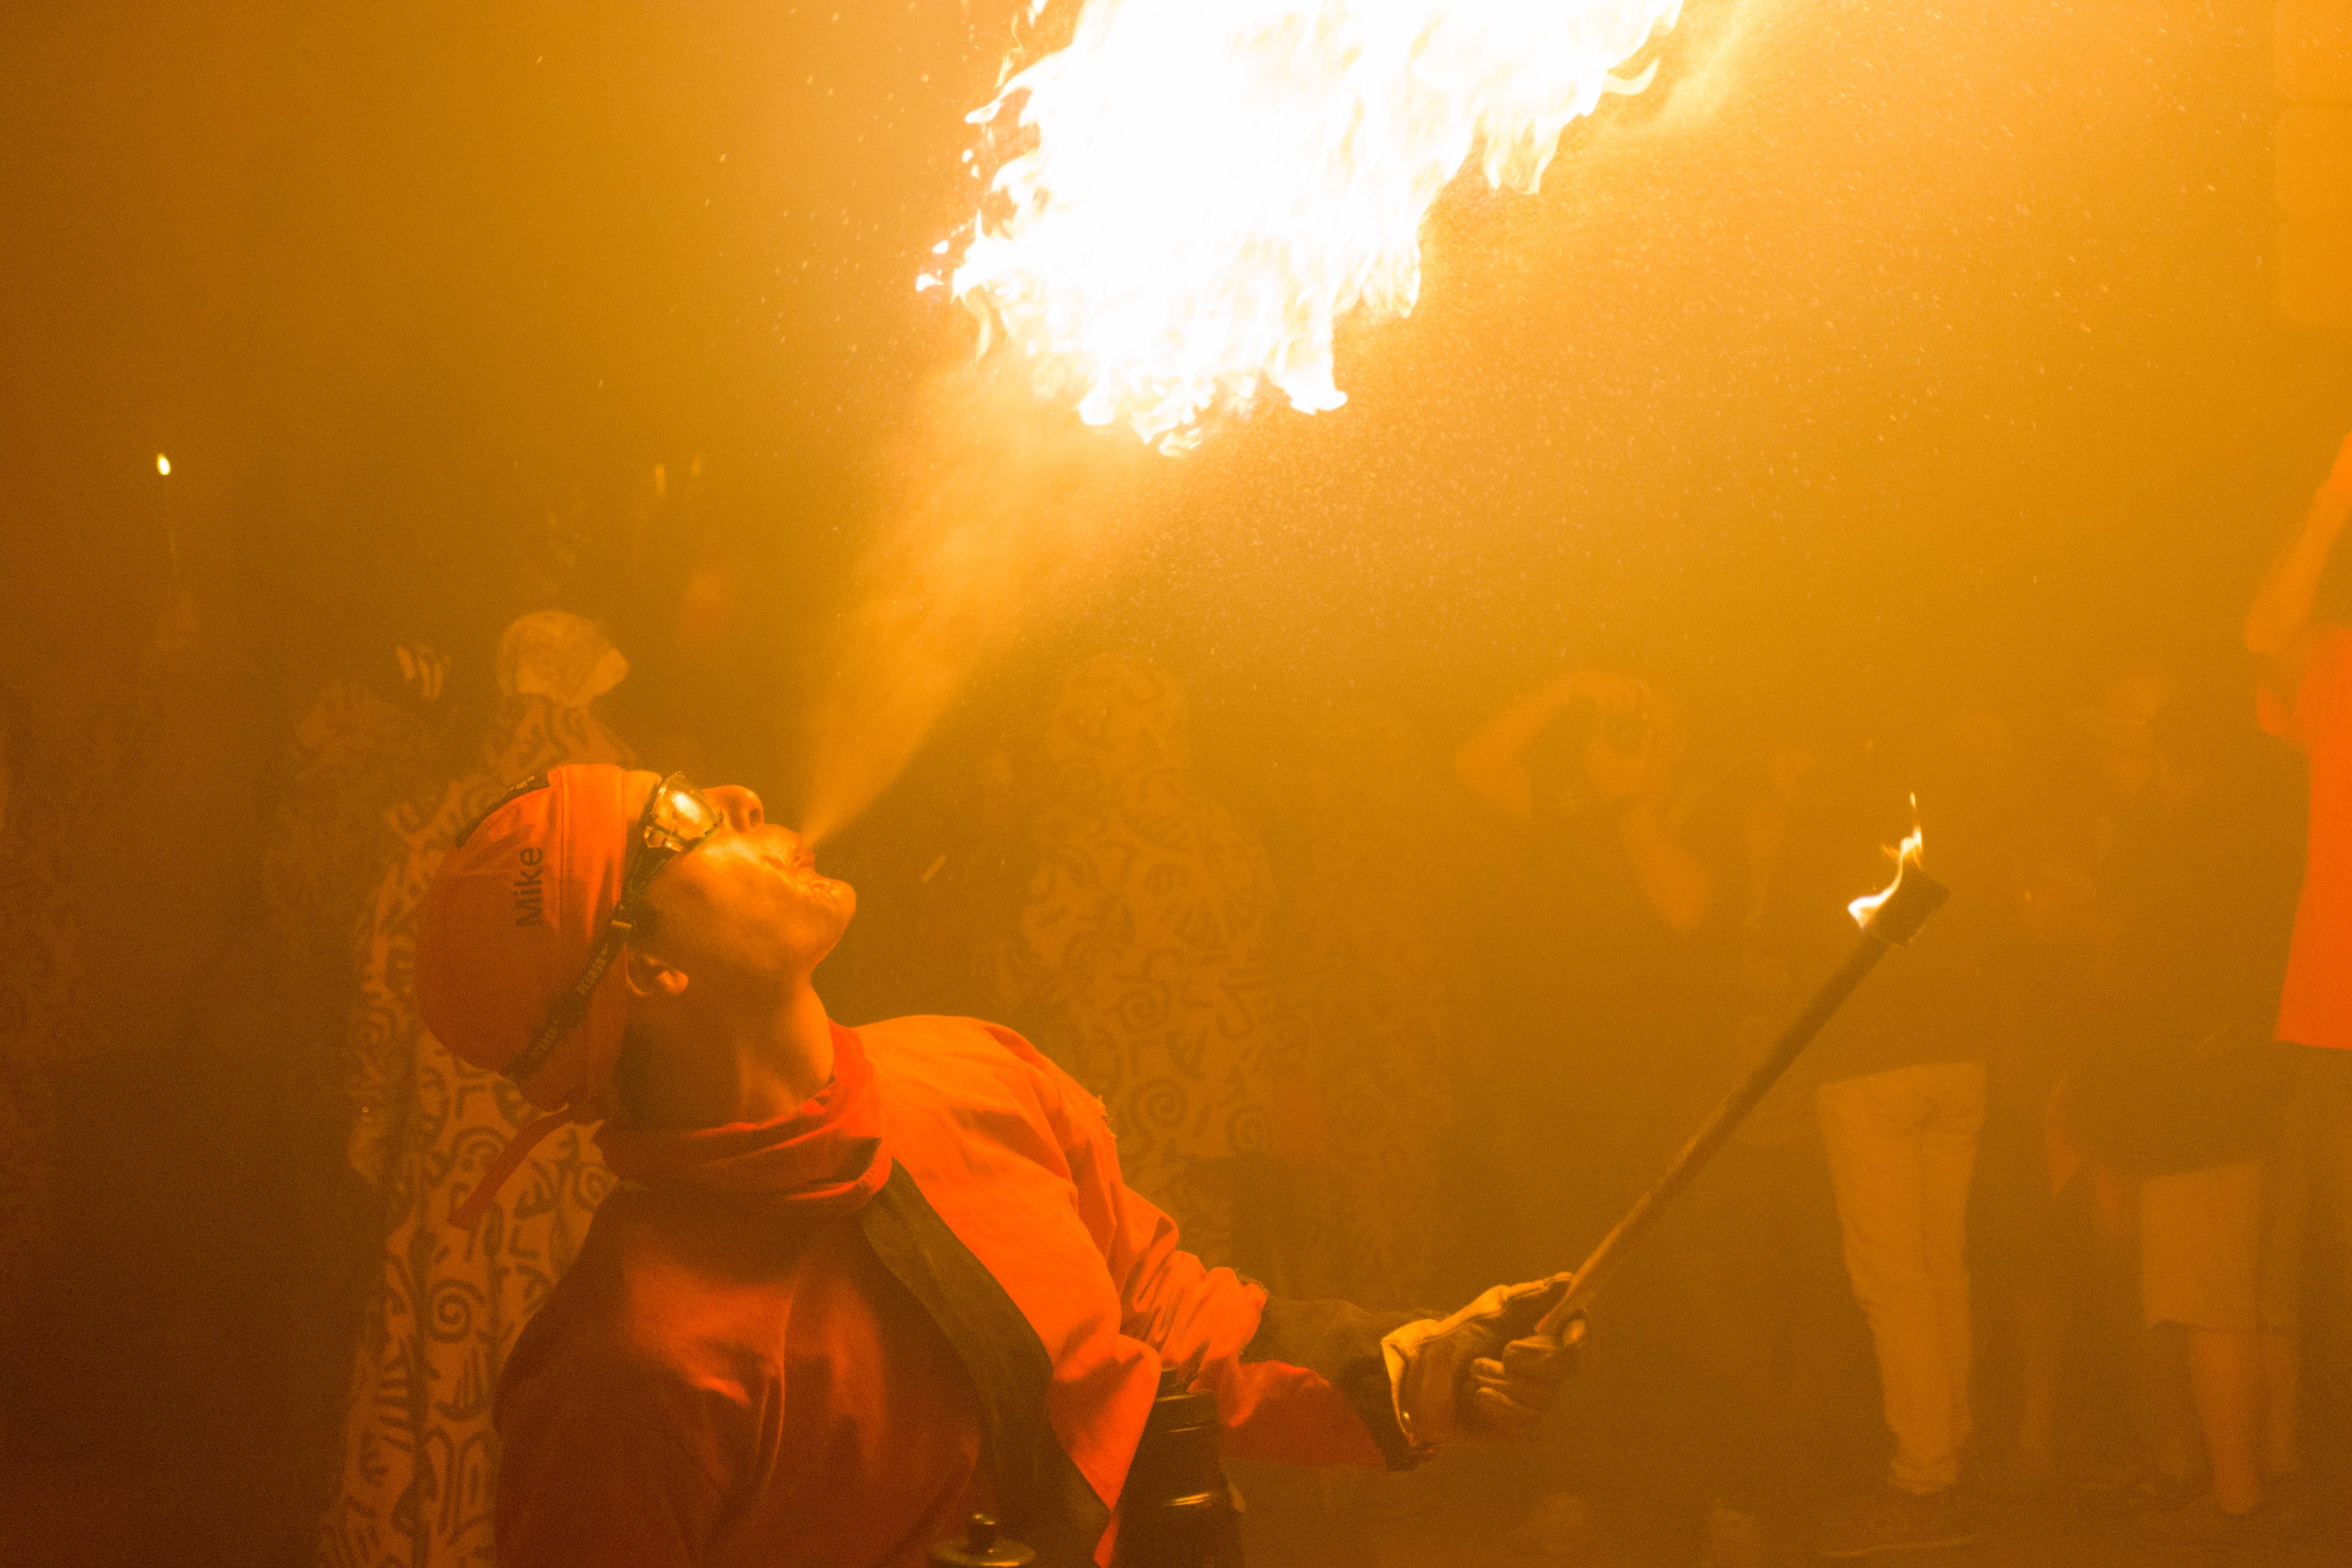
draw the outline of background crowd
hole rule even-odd
[[[1811,1555],[1832,1523],[1921,1525],[1885,1487],[2048,1496],[2021,1563],[2113,1564],[2131,1515],[2345,1490],[2344,1268],[2318,1206],[2248,1275],[2245,1215],[2313,1170],[2315,1086],[2259,1047],[2280,1018],[2304,778],[2294,744],[2261,734],[2242,626],[2263,568],[2352,416],[2352,341],[2294,286],[2345,241],[2329,137],[2352,96],[2337,0],[1958,7],[1687,0],[1650,87],[1579,121],[1534,200],[1461,184],[1434,212],[1413,316],[1340,342],[1344,411],[1232,421],[1110,542],[1109,607],[1043,595],[896,787],[824,850],[864,905],[822,981],[843,1018],[950,1008],[1017,1022],[1111,1099],[1136,1170],[1204,1247],[1296,1289],[1427,1301],[1572,1262],[1853,936],[1843,912],[1916,816],[1956,898],[1917,950],[1890,960],[1603,1303],[1575,1402],[1541,1446],[1344,1483],[1245,1477],[1260,1538],[1318,1563],[1428,1531],[1677,1562],[1716,1545]],[[931,471],[911,417],[931,376],[971,353],[963,311],[910,284],[971,216],[969,110],[993,95],[1027,0],[919,6],[207,5],[196,9],[16,5],[5,16],[11,397],[0,457],[0,1562],[443,1566],[488,1556],[488,1392],[518,1321],[570,1257],[605,1178],[586,1147],[558,1138],[475,1233],[436,1223],[520,1108],[416,1031],[405,922],[457,821],[522,768],[608,754],[753,786],[789,817],[828,648],[898,485]],[[2214,1331],[2147,1330],[2151,1282],[2232,1289]]]
[[[1278,727],[1204,721],[1187,683],[1134,647],[1044,647],[971,697],[877,809],[824,852],[866,911],[820,979],[837,1017],[964,1012],[1014,1025],[1105,1099],[1130,1184],[1176,1215],[1194,1249],[1291,1294],[1422,1305],[1580,1259],[1855,938],[1846,902],[1888,879],[1888,848],[1916,826],[1953,900],[1915,948],[1889,961],[1754,1115],[1597,1314],[1577,1394],[1541,1442],[1396,1481],[1244,1477],[1270,1504],[1350,1531],[1470,1507],[1530,1554],[1575,1561],[1638,1545],[1733,1567],[1783,1553],[1856,1554],[1945,1537],[1997,1502],[2080,1505],[2161,1546],[2282,1538],[2329,1524],[2321,1484],[2347,1457],[2348,1052],[2342,1047],[2344,763],[2352,752],[2352,631],[2331,546],[2352,505],[2351,444],[2257,599],[2244,641],[2125,650],[2020,702],[1962,693],[1862,718],[1808,693],[1734,715],[1651,673],[1577,667],[1443,735],[1374,700],[1318,700]],[[141,759],[190,678],[194,611],[172,599],[93,735],[55,756],[5,731],[0,1159],[12,1458],[113,1451],[137,1432],[240,1421],[268,1429],[272,1488],[254,1551],[340,1565],[488,1563],[496,1455],[488,1401],[514,1334],[569,1262],[611,1180],[579,1128],[545,1142],[470,1232],[448,1212],[528,1113],[509,1086],[455,1061],[418,1024],[408,962],[415,902],[461,826],[517,778],[567,760],[704,768],[727,738],[688,720],[626,734],[628,658],[562,572],[541,572],[478,663],[408,640],[358,655],[298,705],[261,804],[246,909],[205,963],[184,1026],[238,1067],[194,1083],[100,1045],[101,994],[127,963],[78,850],[156,785]],[[141,1169],[219,1197],[204,1225],[134,1184]],[[688,583],[670,658],[724,591]]]

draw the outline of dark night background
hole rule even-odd
[[[7,410],[0,419],[0,669],[37,746],[69,747],[179,587],[198,617],[188,694],[142,764],[140,809],[86,826],[86,863],[113,920],[102,1003],[118,1051],[71,1160],[106,1315],[73,1338],[83,1397],[42,1406],[67,1424],[221,1422],[223,1464],[273,1487],[271,1345],[295,1293],[272,1277],[305,1134],[255,1109],[233,1042],[190,1044],[184,1022],[246,905],[280,733],[326,672],[382,665],[399,641],[448,651],[456,701],[482,700],[491,640],[538,575],[609,626],[635,668],[610,705],[624,733],[790,802],[805,763],[797,720],[858,545],[881,521],[877,466],[932,367],[965,350],[961,314],[911,289],[931,245],[969,216],[962,113],[989,96],[1012,26],[1002,4],[273,4],[16,5],[0,23]],[[1045,608],[974,683],[974,703],[996,701],[1063,650],[1112,640],[1141,650],[1192,685],[1202,752],[1237,802],[1271,790],[1295,717],[1341,697],[1377,697],[1412,712],[1439,755],[1500,700],[1567,660],[1639,666],[1680,691],[1701,729],[1779,703],[1859,718],[1961,695],[2061,712],[2135,649],[2230,647],[2253,580],[2352,420],[2352,337],[2290,324],[2275,307],[2274,54],[2267,0],[2127,0],[1937,6],[1877,0],[1693,0],[1655,88],[1576,128],[1539,196],[1453,191],[1432,225],[1423,306],[1412,319],[1342,342],[1345,410],[1310,419],[1273,408],[1213,437],[1100,595]],[[873,908],[919,852],[902,789],[844,840]],[[872,1009],[923,1004],[869,949],[843,955]],[[169,1289],[156,1284],[194,1236],[241,1237]],[[695,574],[725,585],[719,610],[680,618]]]

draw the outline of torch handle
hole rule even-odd
[[[1558,1337],[1570,1320],[1585,1309],[1635,1242],[1654,1226],[1667,1206],[1730,1136],[1889,950],[1890,944],[1866,926],[1853,951],[1784,1029],[1766,1057],[1718,1106],[1655,1184],[1633,1205],[1575,1270],[1569,1289],[1540,1322],[1537,1333]]]

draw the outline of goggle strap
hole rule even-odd
[[[612,931],[602,941],[580,979],[551,1010],[548,1020],[521,1054],[501,1069],[502,1075],[518,1083],[537,1070],[559,1042],[579,1025],[586,1011],[589,999],[617,955],[623,942],[618,931]]]
[[[513,785],[493,804],[462,826],[452,846],[453,849],[463,848],[480,826],[506,805],[525,795],[548,787],[549,780],[545,772],[533,775]]]
[[[686,848],[646,844],[633,860],[605,932],[578,982],[554,1005],[541,1029],[520,1054],[500,1069],[502,1075],[517,1084],[539,1069],[554,1048],[583,1018],[591,998],[618,953],[627,933],[636,925],[638,901],[660,868]],[[683,780],[683,774],[672,774],[650,796],[637,830],[641,837],[653,829],[655,816],[664,792]],[[543,775],[509,793],[509,800],[545,783]]]

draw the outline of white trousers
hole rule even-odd
[[[1960,1450],[1970,1434],[1970,1322],[1969,1281],[1964,1255],[1968,1200],[1985,1110],[1985,1068],[1981,1061],[1918,1065],[1824,1084],[1817,1090],[1817,1106],[1835,1194],[1849,1276],[1874,1337],[1886,1421],[1896,1443],[1889,1480],[1899,1489],[1918,1493],[1939,1490],[1957,1482]]]

